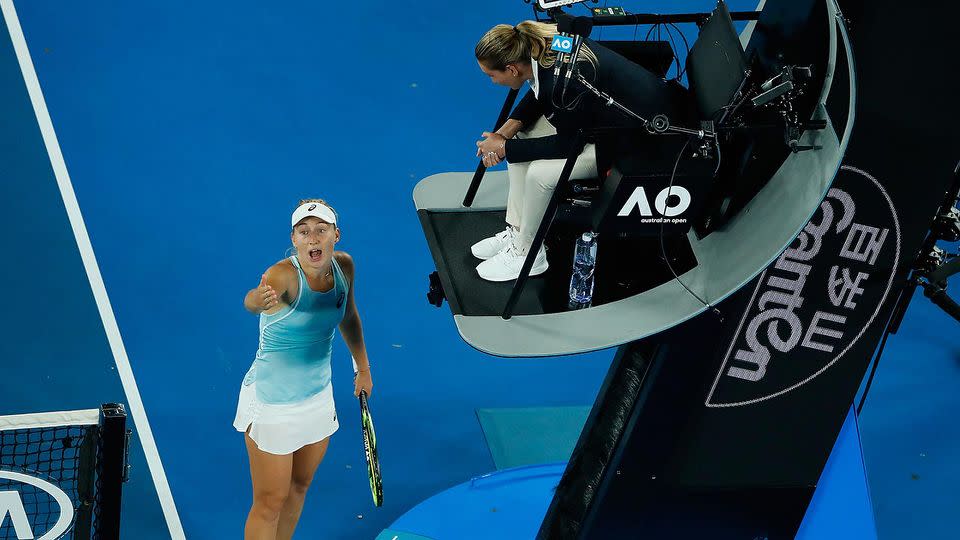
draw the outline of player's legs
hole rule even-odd
[[[302,511],[306,493],[314,476],[316,470],[323,458],[327,449],[330,437],[323,440],[303,447],[293,453],[292,472],[288,495],[281,511],[276,534],[276,540],[290,540]]]
[[[253,503],[245,525],[245,540],[275,540],[281,513],[291,489],[291,480],[293,455],[274,455],[260,450],[248,434],[245,434],[245,441],[248,453],[253,487]]]

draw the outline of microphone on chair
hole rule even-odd
[[[571,19],[567,22],[570,26],[569,31],[574,37],[574,43],[572,52],[568,57],[568,65],[563,86],[563,91],[561,95],[565,95],[572,75],[576,68],[576,64],[584,39],[589,36],[592,31],[593,21],[591,17],[578,16]],[[560,23],[558,23],[558,30],[560,27]]]
[[[565,14],[558,18],[557,26],[558,36],[566,40],[574,39],[572,22],[573,18]],[[558,49],[558,53],[553,72],[554,81],[558,80],[560,76],[562,67],[569,64],[570,53],[565,53]]]
[[[582,39],[580,36],[561,33],[557,34],[565,39],[574,41],[570,53],[558,52],[557,59],[555,63],[553,76],[555,81],[559,79],[564,68],[566,68],[566,75],[569,79],[569,72],[575,58],[578,53]]]

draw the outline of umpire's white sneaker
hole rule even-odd
[[[485,260],[490,259],[505,248],[513,239],[516,235],[516,231],[513,227],[508,225],[505,230],[490,237],[482,240],[471,246],[471,251],[474,256],[480,259]]]
[[[477,272],[483,280],[499,282],[517,279],[526,256],[519,254],[513,243],[509,242],[505,248],[491,258],[477,265]],[[530,271],[530,276],[535,276],[543,273],[549,268],[545,252],[545,248],[541,245]]]

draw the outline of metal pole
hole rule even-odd
[[[486,169],[481,160],[478,165],[473,178],[462,203],[463,207],[468,207],[472,206],[475,196],[478,190]],[[499,115],[496,123],[492,130],[493,132],[500,127],[506,120],[512,108],[519,91],[518,89],[511,89],[508,93]]]
[[[122,404],[105,404],[101,407],[100,422],[100,446],[98,460],[98,509],[96,509],[95,528],[96,539],[104,540],[120,539],[121,493],[126,464],[126,414]]]

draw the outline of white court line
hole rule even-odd
[[[12,0],[0,0],[2,10],[50,160],[98,309],[101,317],[133,419],[144,450],[146,459],[172,539],[177,540],[186,539],[183,530],[129,361],[81,213],[28,49]]]

